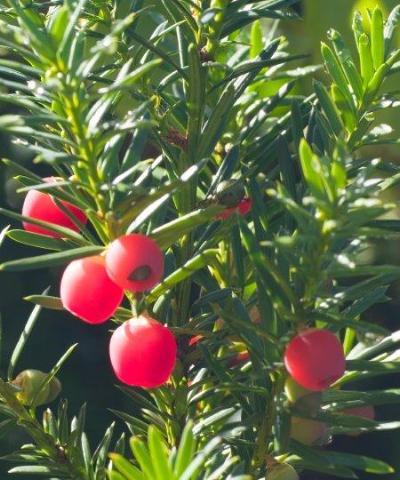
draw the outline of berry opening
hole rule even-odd
[[[129,280],[134,281],[144,281],[151,277],[152,272],[151,267],[147,265],[143,266],[139,267],[132,271],[132,272],[128,277]]]

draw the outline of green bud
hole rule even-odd
[[[284,463],[274,465],[271,469],[268,469],[265,479],[268,480],[299,480],[299,477],[295,469],[291,465]]]

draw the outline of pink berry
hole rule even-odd
[[[349,415],[364,418],[370,420],[375,420],[375,411],[374,407],[370,405],[366,405],[366,406],[355,407],[343,410],[342,413],[346,415]],[[347,434],[350,436],[355,437],[359,436],[360,432],[348,432]]]
[[[114,282],[122,288],[135,292],[140,292],[151,289],[155,285],[160,282],[163,275],[164,267],[164,257],[162,252],[156,242],[151,238],[141,234],[131,234],[120,237],[111,243],[106,253],[106,265],[107,273]]]
[[[150,317],[142,315],[137,318],[133,318],[119,326],[114,332],[111,338],[109,350],[111,362],[115,374],[120,381],[128,385],[146,388],[156,388],[164,384],[170,376],[174,368],[177,354],[177,347],[175,339],[172,333],[169,329]]]
[[[292,377],[300,386],[313,391],[320,391],[326,389],[337,380],[343,376],[345,369],[345,359],[342,346],[338,338],[331,332],[327,330],[317,329],[308,329],[301,332],[291,340],[287,346],[284,357],[285,365],[289,373]]]
[[[22,209],[22,215],[64,227],[68,228],[74,231],[79,231],[79,229],[63,210],[57,206],[51,195],[38,190],[30,190],[26,196],[24,202]],[[23,222],[24,229],[30,232],[49,236],[55,238],[60,238],[62,235],[37,225],[27,222]],[[61,201],[61,203],[77,220],[83,224],[87,223],[87,218],[84,212],[77,207],[66,201]],[[43,180],[50,183],[55,180],[51,177]]]
[[[72,261],[65,270],[61,280],[60,291],[61,300],[64,308],[75,316],[88,323],[93,324],[99,324],[105,322],[113,315],[123,299],[123,290],[111,281],[106,272],[104,256],[92,256]]]
[[[343,413],[346,415],[356,416],[364,418],[371,420],[375,420],[375,410],[373,406],[367,405],[365,406],[355,407],[343,410]]]

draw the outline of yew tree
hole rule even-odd
[[[400,421],[377,421],[374,408],[400,402],[400,389],[372,390],[367,379],[400,371],[400,330],[393,332],[365,315],[372,306],[387,301],[387,288],[400,277],[400,266],[380,263],[364,253],[400,232],[400,223],[388,198],[400,179],[400,166],[385,158],[374,158],[370,145],[399,144],[390,126],[381,123],[381,111],[399,107],[399,92],[386,86],[387,77],[399,74],[400,54],[396,40],[400,5],[386,19],[379,8],[353,17],[354,42],[347,45],[338,31],[331,29],[321,44],[323,65],[312,65],[307,52],[295,55],[280,25],[300,20],[293,0],[0,0],[0,100],[12,113],[0,116],[0,131],[30,151],[46,177],[13,158],[2,158],[3,166],[15,171],[18,191],[26,194],[22,211],[0,208],[10,224],[1,232],[1,243],[11,241],[37,248],[36,256],[2,262],[2,274],[61,266],[64,272],[45,292],[35,291],[22,301],[34,303],[0,384],[0,434],[21,427],[32,440],[14,453],[1,452],[13,465],[9,473],[56,480],[295,480],[311,471],[339,478],[357,478],[356,471],[380,474],[393,473],[393,468],[381,460],[337,450],[330,445],[334,437],[399,428]],[[77,393],[62,388],[62,367],[77,346],[73,344],[46,373],[32,365],[22,372],[20,358],[42,309],[67,310],[71,322],[109,323],[110,349],[104,353],[115,373],[115,394],[130,398],[132,410],[113,412],[115,420],[97,446],[85,433],[85,413],[90,404],[69,416],[66,399]]]

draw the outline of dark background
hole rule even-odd
[[[123,409],[132,413],[134,408],[130,402],[124,399],[115,387],[108,360],[108,326],[92,327],[62,313],[44,310],[41,315],[22,357],[16,372],[26,368],[34,368],[48,371],[68,347],[78,341],[79,346],[62,370],[60,377],[63,384],[63,395],[69,399],[70,412],[76,414],[81,404],[88,402],[88,420],[87,431],[93,445],[114,418],[108,408]],[[320,63],[319,42],[325,38],[327,29],[333,26],[351,40],[350,16],[355,4],[360,9],[371,8],[378,4],[388,11],[399,2],[389,0],[385,1],[363,0],[306,0],[301,5],[305,20],[283,25],[283,32],[290,38],[293,48],[301,52],[309,52],[314,63]],[[41,293],[47,286],[52,285],[51,294],[58,295],[57,288],[60,270],[40,270],[21,274],[0,273],[0,306],[3,322],[0,374],[5,377],[9,357],[33,306],[22,300],[25,295]],[[400,433],[392,432],[365,435],[356,439],[351,437],[339,437],[334,440],[334,447],[345,451],[360,452],[385,460],[400,469],[399,447]],[[370,321],[380,322],[392,329],[398,329],[400,306],[399,296],[400,286],[395,284],[390,291],[393,301],[373,308],[367,315]],[[15,193],[15,184],[12,178],[13,172],[3,167],[0,172],[0,204],[7,208],[20,209],[22,198]],[[11,144],[8,138],[0,136],[0,156],[14,159],[44,176],[50,172],[43,167],[33,166],[31,155],[20,147]],[[400,240],[391,240],[377,246],[368,253],[378,260],[390,263],[399,263]],[[36,250],[27,248],[6,240],[1,249],[0,255],[1,261],[37,254]],[[7,453],[25,440],[22,433],[13,431],[0,440],[0,455]],[[400,408],[392,406],[378,409],[377,419],[400,420]],[[400,152],[399,148],[386,147],[374,152],[378,156],[396,161]],[[369,384],[373,388],[397,386],[400,378],[393,376],[377,384]],[[5,478],[7,466],[4,462],[0,464],[0,479]],[[5,106],[0,104],[0,114],[9,113]],[[307,478],[315,480],[323,477],[311,473]],[[389,121],[400,125],[395,113]],[[10,222],[1,218],[1,229]],[[400,474],[394,474],[385,478],[398,479]],[[306,82],[302,88],[308,89]],[[371,474],[362,478],[372,478]]]

